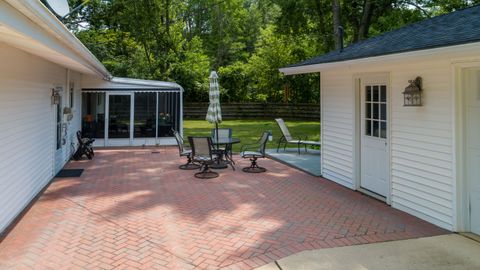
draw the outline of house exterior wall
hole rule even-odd
[[[352,65],[322,71],[322,156],[323,176],[347,187],[354,189],[359,186],[358,171],[359,167],[356,163],[356,138],[360,135],[356,128],[356,104],[354,78],[376,73],[388,73],[390,82],[390,117],[390,170],[391,192],[389,197],[391,206],[421,218],[446,229],[454,229],[455,204],[454,149],[453,116],[453,81],[451,59],[438,57],[432,57],[419,61],[403,60],[363,65]],[[402,93],[410,80],[421,75],[424,83],[424,105],[420,107],[404,107]]]
[[[354,168],[354,135],[355,129],[354,116],[355,110],[353,105],[354,103],[352,74],[348,71],[335,72],[322,72],[322,89],[321,105],[322,121],[321,125],[322,143],[322,175],[326,178],[345,186],[354,189],[355,185]]]
[[[56,86],[62,86],[64,90],[64,104],[68,104],[67,77],[68,70],[58,65],[4,44],[0,43],[0,93],[0,187],[0,234],[41,190],[47,185],[54,175],[55,161],[56,136],[55,123],[55,107],[51,105],[51,89]],[[81,97],[79,89],[80,85],[80,74],[70,71],[70,78],[78,84],[74,100],[76,104],[73,118],[68,127],[67,141],[62,147],[60,168],[68,160],[70,152],[70,139],[73,133],[80,128],[80,111]]]

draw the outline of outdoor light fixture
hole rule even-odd
[[[60,101],[61,97],[59,92],[62,91],[57,88],[53,88],[52,90],[51,99],[51,104],[54,105],[59,105],[60,103]]]
[[[422,79],[421,77],[417,77],[413,80],[409,80],[409,84],[405,89],[403,93],[404,97],[404,106],[422,106]]]

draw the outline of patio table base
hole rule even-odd
[[[224,169],[228,168],[228,163],[222,160],[217,163],[215,163],[209,166],[210,168],[215,169]]]

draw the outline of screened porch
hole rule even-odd
[[[82,94],[82,132],[84,136],[95,138],[95,146],[99,147],[106,146],[132,146],[155,145],[168,145],[176,143],[173,137],[172,129],[182,131],[182,97],[181,89],[88,89],[83,89]]]

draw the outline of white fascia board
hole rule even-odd
[[[178,84],[173,82],[170,82],[149,80],[134,79],[130,78],[112,77],[114,78],[111,78],[110,82],[114,83],[131,85],[135,85],[148,87],[153,88],[177,88],[182,90],[183,92],[183,88]]]
[[[14,0],[4,0],[10,5],[51,35],[55,37],[58,42],[64,44],[76,54],[78,55],[88,64],[89,68],[103,78],[109,80],[112,76],[98,59],[84,46],[82,42],[71,33],[66,26],[39,1],[37,0],[26,0],[22,1]]]
[[[389,61],[408,60],[408,59],[418,61],[422,57],[428,57],[433,55],[437,55],[443,57],[450,55],[459,54],[469,52],[474,53],[476,58],[480,53],[480,42],[451,46],[429,49],[400,53],[371,57],[350,60],[327,63],[321,63],[319,64],[290,67],[280,68],[279,71],[286,75],[304,74],[311,73],[321,72],[322,70],[345,67],[362,64],[384,63]]]

